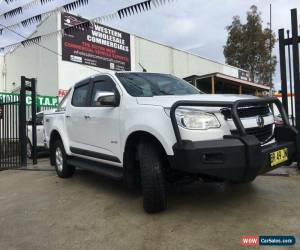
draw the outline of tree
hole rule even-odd
[[[247,23],[242,24],[239,16],[234,16],[231,25],[227,26],[228,36],[226,44],[224,47],[224,54],[226,61],[226,63],[249,71],[251,80],[257,83],[271,83],[276,68],[277,60],[276,56],[270,54],[270,49],[274,48],[276,41],[275,34],[268,28],[263,28],[263,24],[260,13],[254,4],[247,13]]]

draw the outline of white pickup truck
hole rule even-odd
[[[72,177],[76,167],[89,170],[118,179],[123,179],[129,188],[142,188],[144,210],[150,213],[162,211],[166,208],[167,202],[166,188],[168,183],[173,183],[188,178],[218,181],[230,181],[236,183],[252,182],[256,176],[283,165],[288,165],[297,159],[298,132],[291,127],[280,102],[275,98],[261,98],[238,95],[205,95],[188,83],[171,75],[151,73],[120,72],[93,76],[77,83],[71,88],[54,113],[45,115],[44,119],[46,143],[50,150],[51,163],[55,166],[58,176],[63,178]],[[275,126],[271,110],[277,106],[283,119],[283,125]]]

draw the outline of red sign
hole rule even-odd
[[[240,245],[243,246],[259,246],[259,237],[257,236],[242,236],[240,240]]]
[[[68,90],[59,89],[58,91],[58,95],[59,97],[63,97],[67,94]]]

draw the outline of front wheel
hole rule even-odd
[[[167,205],[167,200],[165,180],[163,170],[163,157],[161,153],[158,149],[157,145],[150,141],[142,141],[139,148],[139,155],[141,176],[141,180],[143,195],[143,202],[144,210],[149,213],[154,213],[162,211],[166,209]]]
[[[54,152],[55,162],[55,169],[58,176],[62,178],[67,178],[71,177],[74,173],[75,171],[75,167],[67,164],[67,156],[65,152],[64,147],[61,141],[59,140],[54,143],[54,149],[53,147]]]

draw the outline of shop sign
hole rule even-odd
[[[61,20],[61,26],[64,30],[64,34],[62,38],[62,60],[111,70],[120,71],[131,71],[130,43],[130,34],[121,31],[98,23],[91,23],[86,19],[67,13],[62,13]],[[83,25],[74,26],[78,24],[82,24]]]
[[[36,102],[37,106],[43,106],[56,107],[58,104],[58,97],[54,96],[44,96],[38,95],[36,98]],[[0,92],[0,103],[11,102],[18,102],[19,100],[19,94],[15,93],[10,93]],[[26,95],[26,105],[31,105],[32,103],[32,99],[30,95]]]

